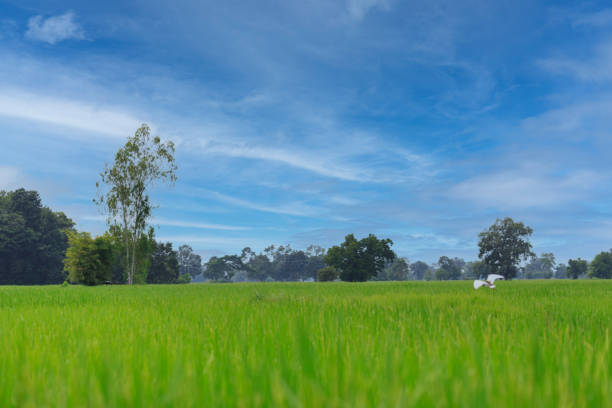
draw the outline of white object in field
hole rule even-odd
[[[473,284],[474,288],[476,290],[483,286],[487,286],[491,289],[497,288],[494,284],[495,281],[499,279],[503,279],[505,278],[501,275],[495,274],[489,274],[486,280],[475,280]]]
[[[488,286],[486,282],[481,280],[475,280],[473,284],[474,288],[474,289],[478,289],[482,286]]]
[[[497,274],[489,274],[487,277],[486,281],[487,281],[492,284],[497,280],[499,279],[503,280],[505,278],[501,275]]]

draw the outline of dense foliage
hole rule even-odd
[[[341,245],[330,248],[324,258],[324,261],[327,265],[335,267],[339,271],[341,280],[354,282],[357,281],[367,281],[377,276],[383,269],[386,263],[391,261],[396,257],[395,253],[390,249],[393,242],[389,239],[384,239],[380,240],[371,234],[367,237],[358,241],[353,234],[348,234]]]
[[[596,255],[590,264],[588,270],[588,274],[590,277],[604,279],[612,279],[612,252],[601,252],[600,254]]]
[[[568,260],[567,274],[569,278],[575,279],[580,278],[578,277],[583,276],[587,273],[588,265],[587,261],[580,258],[576,259],[572,259]]]
[[[68,236],[69,246],[66,253],[66,257],[64,261],[64,268],[68,275],[68,279],[73,283],[82,283],[88,285],[97,285],[111,280],[113,264],[114,259],[112,245],[112,238],[108,235],[101,236],[94,239],[86,232],[81,233],[74,231],[69,231]]]
[[[63,267],[63,262],[68,244],[66,232],[73,228],[74,224],[63,212],[55,212],[43,205],[37,192],[20,189],[10,192],[0,191],[0,284],[41,284],[62,283],[66,277]]]
[[[150,264],[146,281],[148,283],[176,283],[179,277],[179,266],[177,252],[172,249],[172,243],[155,242],[150,257]]]
[[[479,256],[489,268],[491,272],[503,275],[507,279],[513,278],[517,275],[519,262],[535,255],[531,250],[532,246],[528,239],[533,232],[532,228],[524,225],[522,222],[515,222],[508,217],[503,220],[499,219],[487,230],[479,233]]]

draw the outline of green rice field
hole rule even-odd
[[[499,282],[497,290],[473,290],[470,282],[418,282],[213,284],[83,287],[0,287],[0,407],[283,407],[454,407],[612,407],[612,281],[587,281],[525,281]]]

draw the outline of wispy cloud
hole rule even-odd
[[[527,166],[521,169],[503,171],[488,175],[474,177],[455,185],[450,191],[450,196],[456,199],[468,201],[479,205],[504,209],[538,207],[557,207],[579,199],[584,199],[590,191],[604,180],[603,176],[592,171],[574,171],[570,174],[562,176],[547,174],[537,167]]]
[[[135,130],[142,122],[124,111],[110,107],[94,105],[84,101],[65,99],[5,88],[0,90],[0,115],[32,121],[43,122],[87,132],[115,137],[125,137]]]
[[[538,62],[540,67],[549,72],[560,75],[571,76],[583,81],[602,82],[612,80],[612,40],[608,40],[600,44],[596,47],[592,56],[587,58],[581,57],[554,57],[543,59]]]
[[[346,6],[348,14],[350,18],[357,21],[362,20],[369,11],[375,8],[385,10],[389,8],[389,0],[347,0]]]
[[[210,230],[233,231],[245,231],[251,229],[249,227],[208,223],[203,223],[195,221],[174,220],[163,218],[154,217],[150,221],[151,224],[159,226],[177,227],[181,228],[200,229]],[[105,222],[106,218],[101,215],[85,215],[78,218],[81,220],[86,221]],[[0,174],[1,176],[1,169]]]
[[[215,199],[231,205],[263,212],[303,217],[322,216],[321,209],[315,208],[298,202],[294,203],[274,206],[265,205],[241,199],[217,192],[210,192],[211,197]]]
[[[41,15],[37,15],[30,18],[28,22],[28,29],[25,34],[26,38],[51,44],[53,44],[70,39],[84,39],[84,32],[81,26],[75,20],[75,16],[73,12],[68,12],[61,15],[45,18]]]

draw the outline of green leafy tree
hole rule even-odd
[[[345,237],[345,241],[339,246],[335,246],[329,249],[324,259],[325,263],[329,266],[333,266],[340,271],[340,279],[347,281],[366,281],[377,276],[384,267],[386,263],[391,261],[396,257],[395,253],[390,249],[393,243],[390,239],[384,239],[380,240],[371,234],[369,236],[358,241],[352,233]]]
[[[64,281],[66,277],[63,266],[63,262],[68,244],[67,231],[72,230],[74,223],[64,214],[60,212],[54,212],[43,205],[37,192],[20,189],[10,192],[0,190],[0,284],[43,284],[60,283]]]
[[[503,275],[507,279],[514,278],[517,274],[517,266],[521,260],[525,260],[536,255],[531,251],[532,247],[529,238],[533,232],[532,228],[526,226],[521,222],[515,222],[509,217],[502,220],[498,219],[488,230],[484,231],[479,234],[479,256],[489,268],[491,272]]]
[[[438,262],[439,268],[435,273],[436,279],[441,280],[453,280],[460,279],[461,275],[461,269],[465,262],[461,259],[457,258],[451,259],[445,256],[440,257]]]
[[[172,243],[155,242],[151,256],[150,264],[146,279],[146,283],[153,283],[157,284],[166,283],[175,283],[179,277],[179,266],[177,256],[177,252],[172,249]]]
[[[576,279],[586,274],[587,273],[588,265],[587,261],[580,258],[574,259],[569,259],[568,262],[567,272],[567,276],[572,279]]]
[[[596,256],[591,262],[588,268],[588,276],[592,278],[608,279],[612,278],[612,252],[602,252]]]
[[[330,266],[319,269],[317,272],[317,281],[323,282],[327,282],[336,280],[338,277],[338,272],[335,267]]]
[[[232,278],[238,271],[247,270],[247,268],[243,263],[240,257],[236,255],[228,255],[221,257],[211,257],[205,266],[204,273],[205,278],[215,281],[231,281]]]
[[[66,257],[64,261],[64,266],[65,270],[68,274],[68,279],[73,283],[81,283],[87,285],[95,285],[103,283],[110,280],[112,273],[113,252],[111,245],[112,239],[107,235],[101,236],[94,239],[86,232],[69,231],[68,236],[69,247],[66,252]]]
[[[144,123],[117,153],[112,166],[106,165],[104,170],[100,175],[100,180],[97,184],[98,189],[98,196],[94,201],[106,211],[108,225],[116,225],[121,227],[125,250],[125,264],[128,283],[133,285],[137,268],[137,254],[138,241],[145,230],[153,208],[148,192],[151,186],[160,181],[168,181],[172,183],[176,180],[176,166],[174,156],[174,144],[170,142],[162,142],[159,137],[152,137],[148,126]],[[105,186],[107,191],[101,191]]]

